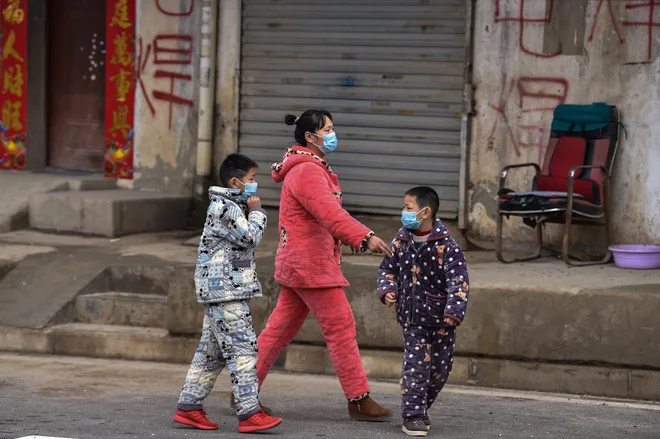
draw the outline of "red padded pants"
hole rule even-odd
[[[298,289],[282,286],[276,307],[268,320],[265,328],[258,338],[258,356],[257,369],[260,387],[272,366],[283,350],[296,337],[310,311],[310,309],[320,326],[333,364],[346,398],[350,400],[362,397],[369,392],[369,386],[361,361],[356,338],[356,326],[353,314],[343,289],[339,287],[326,289]]]

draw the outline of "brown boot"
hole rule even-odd
[[[370,396],[367,396],[358,402],[348,402],[348,409],[351,420],[358,421],[383,422],[388,420],[392,414],[392,410],[383,407],[376,403]]]
[[[229,405],[231,409],[235,410],[235,401],[233,395],[234,394],[230,394],[229,401]],[[269,408],[262,405],[261,406],[261,410],[268,415],[270,415],[272,414],[272,410]]]

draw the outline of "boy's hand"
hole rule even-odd
[[[249,209],[260,208],[261,208],[261,201],[259,197],[256,196],[252,196],[247,199],[247,205]]]
[[[390,291],[391,292],[387,292],[384,297],[384,303],[387,307],[391,307],[392,305],[396,303],[396,295],[394,292]]]
[[[388,257],[392,256],[392,252],[389,245],[388,245],[380,238],[374,235],[367,241],[367,248],[372,252],[377,254],[381,254],[385,253]]]
[[[456,326],[457,322],[454,320],[448,317],[445,317],[444,319],[444,323],[449,325],[450,326]]]

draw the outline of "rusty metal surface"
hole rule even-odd
[[[293,129],[283,123],[285,113],[299,114],[307,108],[322,108],[332,111],[340,144],[328,161],[341,178],[345,206],[352,211],[393,214],[399,213],[403,192],[414,185],[429,184],[437,190],[441,199],[441,217],[455,218],[458,210],[461,116],[463,109],[465,22],[464,0],[362,0],[323,2],[312,0],[244,0],[241,75],[241,101],[239,150],[259,162],[260,194],[266,205],[279,205],[279,188],[270,177],[270,164],[280,159],[285,148],[293,143]]]

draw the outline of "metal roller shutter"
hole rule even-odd
[[[433,186],[441,197],[440,217],[451,218],[457,217],[465,31],[465,0],[337,0],[325,2],[317,0],[243,0],[241,100],[239,150],[260,163],[259,190],[265,205],[278,206],[281,187],[270,179],[270,164],[280,160],[286,147],[293,144],[293,127],[283,124],[286,113],[298,115],[308,108],[326,109],[332,113],[339,141],[338,150],[329,157],[329,164],[339,175],[344,195],[344,205],[349,211],[388,214],[399,214],[403,193],[412,186],[426,184]]]

